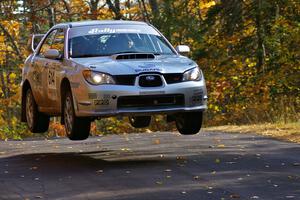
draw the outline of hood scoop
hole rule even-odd
[[[155,55],[150,53],[125,53],[123,54],[117,54],[112,56],[113,59],[118,60],[128,60],[145,59],[154,59],[155,57]]]

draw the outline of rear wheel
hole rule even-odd
[[[47,131],[49,127],[49,125],[50,117],[38,111],[38,108],[33,95],[31,89],[28,89],[26,92],[25,111],[26,115],[26,119],[29,130],[33,133],[43,133]]]
[[[151,120],[151,116],[130,116],[129,119],[130,124],[134,127],[137,128],[144,128],[150,125]]]
[[[176,116],[176,125],[177,129],[181,134],[186,135],[191,135],[196,134],[200,131],[202,124],[203,112],[189,112],[185,113],[181,113]]]
[[[66,134],[70,140],[83,140],[89,137],[91,121],[89,119],[85,118],[76,117],[75,115],[73,101],[71,91],[67,91],[64,101],[64,107],[63,112],[64,118],[64,122]]]

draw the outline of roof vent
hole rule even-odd
[[[155,55],[150,53],[127,53],[125,54],[117,54],[113,56],[114,59],[119,60],[125,60],[140,59],[154,59],[155,57]]]

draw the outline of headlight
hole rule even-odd
[[[88,82],[93,85],[110,84],[115,84],[115,83],[114,79],[110,75],[98,72],[96,72],[89,70],[84,70],[83,73],[83,75],[87,82]]]
[[[183,75],[183,81],[198,81],[202,79],[202,75],[201,70],[197,67],[192,69],[188,71],[186,71]]]

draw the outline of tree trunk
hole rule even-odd
[[[158,22],[159,13],[159,10],[157,0],[149,0],[149,2],[151,9],[153,17],[152,23],[153,22],[156,26]]]
[[[98,16],[98,8],[99,0],[90,0],[90,4],[89,2],[91,12],[92,16],[91,14],[91,19],[96,20]]]
[[[54,8],[53,7],[49,7],[47,10],[48,16],[48,21],[49,27],[53,27],[54,26],[56,22],[55,21]]]
[[[67,14],[67,15],[69,22],[72,22],[72,17],[70,5],[66,0],[63,0],[63,3],[65,7]]]
[[[17,45],[15,40],[0,22],[0,28],[4,34],[8,39],[12,45],[12,47],[14,50],[16,54],[19,58],[20,61],[23,61],[23,57],[20,50]]]
[[[120,0],[115,0],[114,3],[114,5],[111,0],[106,0],[106,2],[109,7],[109,9],[113,11],[115,15],[114,19],[119,20],[123,18],[123,17],[120,11]]]
[[[257,68],[259,72],[262,71],[264,72],[264,54],[265,56],[264,39],[263,35],[264,30],[262,22],[262,0],[256,0],[257,2],[258,8],[256,12],[255,21],[256,26],[257,30],[256,32],[257,42]]]
[[[145,12],[145,17],[147,22],[151,22],[150,21],[148,13],[145,2],[144,0],[141,0],[143,6],[144,14]]]

